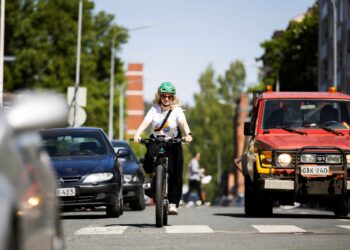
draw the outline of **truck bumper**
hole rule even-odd
[[[270,179],[266,179],[264,183],[264,189],[269,190],[294,190],[294,181],[292,180],[282,180]]]

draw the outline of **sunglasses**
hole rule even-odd
[[[173,96],[171,95],[163,95],[159,96],[163,99],[167,99],[165,98],[169,99],[173,99]]]

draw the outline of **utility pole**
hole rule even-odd
[[[334,81],[333,85],[337,90],[337,84],[338,86],[337,79],[337,11],[336,0],[330,0],[331,3],[333,8],[333,61],[333,81]]]
[[[3,106],[3,88],[4,70],[4,43],[5,25],[4,26],[5,18],[5,0],[1,0],[1,8],[0,31],[0,108],[4,107]]]
[[[76,73],[75,88],[73,100],[74,108],[74,112],[73,127],[77,126],[76,125],[76,121],[77,105],[77,94],[80,83],[80,65],[81,47],[81,43],[82,23],[82,16],[83,4],[82,0],[79,0],[79,14],[78,27],[78,31],[77,38],[78,36],[77,43],[77,52],[76,69]]]

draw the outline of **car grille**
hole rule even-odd
[[[79,177],[75,176],[73,177],[61,177],[58,179],[58,183],[60,184],[67,183],[73,183],[78,182],[80,181],[82,177]]]

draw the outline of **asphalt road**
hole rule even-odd
[[[62,213],[62,221],[65,238],[65,249],[69,250],[108,249],[233,249],[309,249],[350,249],[350,217],[335,218],[332,212],[298,208],[285,207],[275,208],[273,217],[267,218],[249,218],[244,215],[243,208],[231,207],[180,207],[178,216],[169,216],[169,226],[162,228],[155,228],[154,207],[149,205],[144,211],[125,211],[121,217],[114,219],[105,218],[103,211]]]

